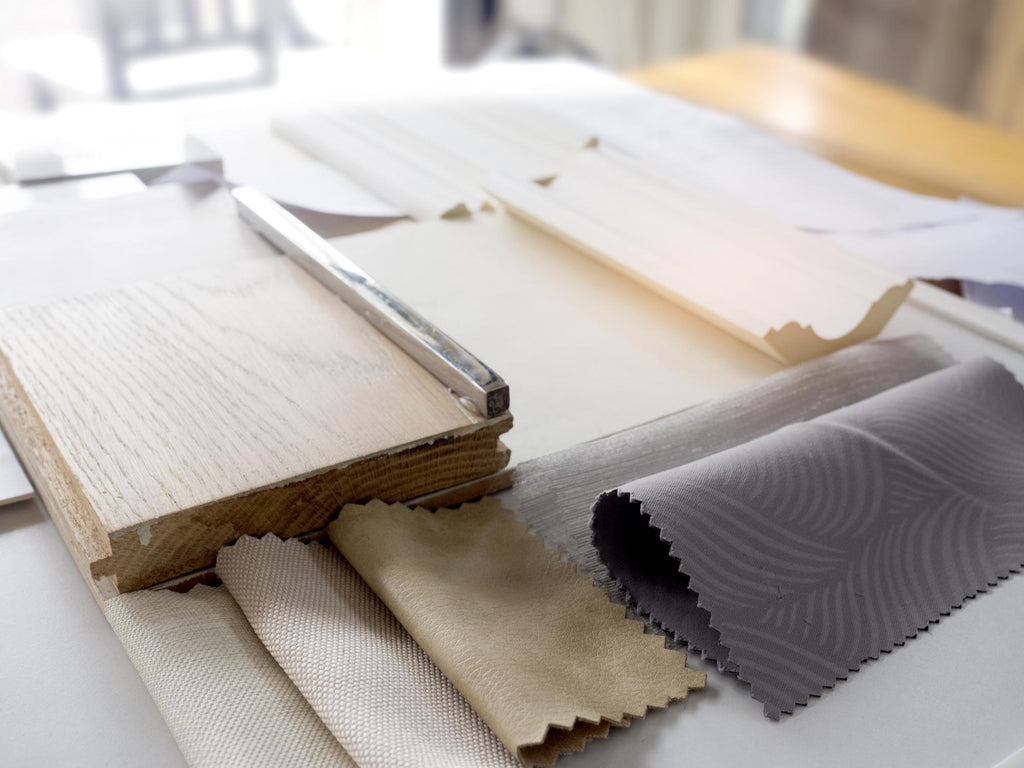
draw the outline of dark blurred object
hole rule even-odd
[[[1005,129],[1024,133],[1024,2],[1020,0],[815,0],[806,38],[807,51],[961,111],[971,112]]]
[[[445,7],[445,62],[453,65],[470,64],[483,59],[570,56],[587,60],[596,60],[595,54],[576,38],[564,31],[566,7],[566,0],[550,0],[549,22],[540,24],[522,23],[511,16],[501,0],[447,0]]]
[[[107,58],[110,87],[114,99],[125,100],[146,97],[178,96],[271,83],[275,78],[281,14],[279,0],[247,0],[244,17],[239,14],[239,5],[231,0],[220,0],[212,7],[213,13],[203,13],[203,7],[212,8],[208,0],[177,0],[174,4],[153,0],[99,0],[102,38]],[[255,71],[242,77],[230,77],[222,81],[173,84],[156,91],[143,92],[132,83],[129,70],[135,62],[227,49],[231,48],[251,49],[257,63]]]
[[[963,286],[963,296],[974,303],[998,309],[1012,316],[1017,322],[1024,322],[1024,287],[1017,285],[997,283],[993,284],[964,281]]]
[[[492,45],[499,35],[501,19],[501,0],[447,0],[444,5],[444,52],[446,64],[468,64],[478,60]]]
[[[817,0],[810,22],[807,38],[807,51],[884,81],[960,110],[969,108],[983,58],[993,5],[993,0]]]

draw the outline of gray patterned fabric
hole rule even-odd
[[[932,373],[844,408],[679,467],[633,481],[602,495],[594,506],[593,540],[605,564],[644,613],[749,683],[753,697],[763,703],[765,714],[776,719],[857,669],[862,662],[892,649],[1024,564],[1024,390],[1003,367],[989,360],[981,360]]]
[[[597,496],[610,487],[694,461],[769,433],[792,422],[803,421],[871,396],[884,390],[952,364],[952,359],[931,339],[918,335],[860,344],[780,372],[740,392],[616,434],[527,462],[516,469],[514,487],[500,495],[504,505],[512,509],[552,546],[558,548],[615,599],[625,603],[625,596],[608,574],[591,542],[591,509]]]

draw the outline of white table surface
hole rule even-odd
[[[796,715],[775,723],[766,720],[741,683],[709,667],[709,689],[588,747],[584,753],[564,758],[564,766],[672,766],[692,760],[706,764],[865,765],[992,766],[1024,743],[1024,707],[1019,707],[1019,686],[1024,677],[1024,654],[1019,653],[1019,638],[1024,636],[1024,577],[1014,578],[971,602],[928,632],[858,673]],[[159,714],[86,587],[52,524],[34,500],[0,510],[0,574],[6,587],[0,639],[0,764],[19,766],[176,766],[183,761]],[[1024,379],[1024,356],[934,316],[912,304],[902,308],[884,335],[926,331],[960,358],[990,353]],[[550,335],[535,342],[556,347],[562,342],[554,326]],[[639,382],[636,391],[622,390],[622,399],[644,395]],[[532,372],[539,384],[544,370]],[[531,372],[519,370],[519,381]]]
[[[743,685],[691,656],[691,664],[709,671],[708,689],[590,745],[584,753],[563,758],[562,766],[793,765],[865,765],[992,766],[1024,744],[1024,707],[1020,706],[1020,685],[1024,678],[1024,654],[1019,651],[1019,638],[1024,637],[1024,576],[1015,577],[976,599],[911,642],[866,667],[795,715],[774,723],[765,719]],[[90,594],[51,522],[34,500],[0,508],[0,576],[5,587],[0,632],[0,766],[181,766],[185,764],[156,708]],[[1024,355],[910,303],[897,314],[884,336],[926,331],[961,359],[989,353],[1024,380]],[[555,348],[562,342],[554,326],[550,335],[534,341]],[[457,274],[438,287],[458,296]],[[541,382],[546,372],[522,370],[515,375]],[[622,390],[622,399],[644,396],[639,381],[636,391]],[[466,312],[484,312],[488,308],[466,305]],[[487,360],[487,348],[473,350]]]

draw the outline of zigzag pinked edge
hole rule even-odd
[[[612,727],[628,727],[634,719],[644,719],[649,712],[663,710],[672,702],[685,700],[691,691],[704,689],[706,682],[706,673],[686,667],[687,677],[680,682],[683,690],[679,695],[665,694],[663,698],[653,701],[640,701],[629,704],[620,711],[603,713],[594,710],[577,712],[571,722],[549,721],[540,741],[519,745],[517,756],[527,765],[547,766],[553,764],[560,755],[583,751],[591,740],[607,738]],[[505,518],[502,522],[530,545],[541,550],[542,556],[557,562],[559,567],[579,582],[608,615],[609,619],[623,622],[648,643],[660,642],[662,651],[673,654],[681,654],[685,665],[686,653],[680,649],[666,647],[664,635],[647,633],[644,620],[629,617],[623,604],[613,601],[605,591],[595,584],[591,576],[579,570],[579,564],[563,555],[561,550],[548,544],[544,537],[530,529],[528,522],[517,516],[494,497],[485,497],[479,500],[433,510],[422,507],[411,508],[400,502],[389,503],[374,499],[365,504],[346,504],[343,509],[351,507],[369,509],[375,506],[390,509],[399,509],[411,514],[435,514],[481,508],[490,513],[500,513]],[[559,743],[558,747],[544,748],[555,730],[570,734],[578,731],[578,736]],[[587,726],[598,726],[598,733],[579,728],[581,724]],[[538,754],[539,759],[528,758],[532,754]]]
[[[706,650],[693,645],[671,628],[666,626],[633,598],[623,582],[597,547],[592,513],[591,539],[603,563],[620,588],[626,593],[630,605],[649,622],[692,651],[699,652],[703,660],[715,662],[721,671],[734,673],[738,679],[749,686],[752,698],[762,703],[765,717],[778,721],[782,714],[794,714],[797,705],[807,706],[811,697],[820,698],[828,690],[833,690],[838,682],[847,680],[850,673],[858,672],[865,663],[879,660],[882,654],[889,654],[898,647],[903,647],[908,640],[916,639],[919,634],[940,623],[943,618],[962,608],[967,601],[987,592],[1012,576],[1024,571],[1024,561],[997,572],[996,577],[973,589],[948,609],[931,613],[924,622],[917,625],[914,631],[900,637],[889,638],[878,651],[863,658],[855,665],[831,679],[818,680],[815,684],[817,688],[809,691],[795,701],[793,706],[776,709],[757,696],[759,686],[744,675],[743,665],[727,660],[732,669],[727,668],[720,660],[708,657]],[[681,558],[676,554],[673,542],[663,536],[663,528],[654,521],[653,514],[645,510],[643,500],[633,499],[631,492],[615,490],[602,493],[592,508],[593,514],[601,500],[615,495],[616,500],[625,500],[630,509],[646,520],[649,527],[655,530],[660,541],[668,545],[668,554],[678,565],[679,573],[686,575]],[[708,612],[710,626],[721,634],[720,628],[715,625],[713,612],[703,604],[700,589],[694,588],[697,598],[697,605]],[[728,648],[723,637],[723,647]]]

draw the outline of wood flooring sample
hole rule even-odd
[[[100,597],[135,589],[211,564],[219,547],[245,533],[292,536],[324,525],[342,503],[372,497],[406,499],[490,474],[506,466],[509,456],[497,437],[511,426],[511,416],[487,420],[467,411],[447,389],[336,297],[285,258],[265,258],[44,305],[12,309],[0,315],[0,418],[85,576]]]

